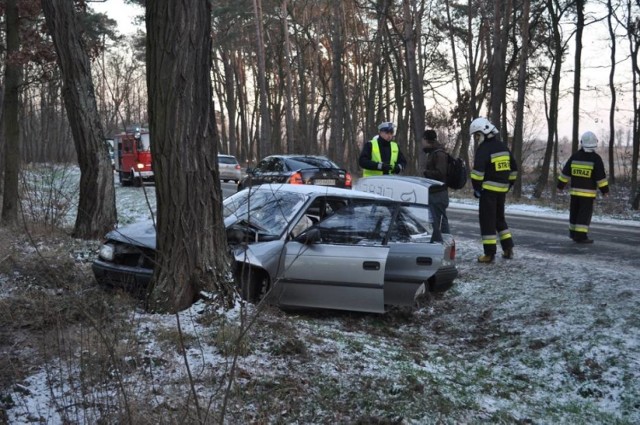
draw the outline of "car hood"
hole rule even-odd
[[[110,231],[106,236],[107,239],[144,247],[155,249],[156,247],[156,229],[152,220],[145,220]]]
[[[156,231],[153,220],[149,219],[130,224],[111,231],[106,235],[106,239],[143,247],[154,249],[156,249]],[[238,217],[232,214],[224,220],[226,228],[238,221]]]

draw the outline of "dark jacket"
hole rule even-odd
[[[362,169],[378,170],[378,163],[371,160],[372,152],[371,141],[367,141],[363,146],[359,158],[359,164]],[[382,162],[389,164],[391,157],[391,143],[377,136],[379,148]],[[407,162],[401,150],[399,150],[397,163],[401,166],[403,170],[406,170]],[[386,172],[383,174],[388,174],[391,172]]]
[[[442,182],[443,186],[432,186],[428,189],[430,193],[435,193],[447,190],[446,179],[448,168],[448,155],[441,144],[435,143],[433,147],[423,148],[423,152],[427,154],[424,166],[423,175],[424,177]]]
[[[487,138],[479,145],[475,155],[473,168],[470,175],[474,191],[486,190],[501,193],[507,193],[515,181],[518,173],[517,164],[513,156],[506,145],[496,135],[492,137]]]
[[[604,194],[609,192],[609,188],[604,165],[601,156],[594,152],[587,152],[582,149],[580,149],[571,156],[564,166],[558,180],[557,188],[561,190],[571,181],[571,185],[570,194],[576,196],[591,197],[595,197],[598,189]]]

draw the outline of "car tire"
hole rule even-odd
[[[225,183],[229,182],[229,180],[227,179],[223,179],[224,184]]]
[[[131,185],[131,181],[126,178],[125,175],[127,173],[122,172],[118,172],[119,180],[121,186],[129,186]]]
[[[269,288],[269,281],[265,271],[250,267],[240,265],[240,273],[237,274],[240,278],[238,283],[240,288],[241,296],[243,299],[251,303],[257,303],[266,295]]]
[[[138,176],[138,177],[135,176],[135,172],[132,171],[131,174],[131,179],[135,187],[142,187],[143,185],[143,181],[142,177]]]

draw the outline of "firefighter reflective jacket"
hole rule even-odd
[[[508,192],[510,188],[516,180],[518,173],[517,164],[513,156],[506,145],[497,136],[486,139],[479,145],[475,155],[473,168],[470,175],[474,190],[486,190],[494,192],[504,193]]]
[[[601,156],[594,152],[587,152],[582,149],[580,149],[570,157],[564,166],[558,178],[557,188],[561,190],[570,182],[570,195],[595,198],[598,188],[603,194],[609,192],[609,187],[603,162]]]

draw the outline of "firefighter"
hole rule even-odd
[[[397,142],[393,140],[394,130],[394,125],[390,122],[383,122],[378,127],[379,134],[370,141],[364,144],[359,159],[359,164],[363,171],[363,177],[393,174],[400,174],[406,167],[407,161],[400,150]]]
[[[594,133],[587,131],[582,136],[580,142],[580,149],[571,156],[564,166],[558,179],[557,190],[562,191],[570,180],[570,191],[569,237],[577,243],[592,244],[593,240],[588,237],[589,226],[592,218],[594,200],[599,189],[604,197],[608,196],[609,188],[604,165],[601,157],[595,151],[599,142]]]
[[[479,117],[472,121],[470,128],[470,134],[478,145],[475,156],[473,168],[470,175],[474,191],[474,196],[479,199],[479,218],[484,254],[478,257],[478,263],[493,263],[496,254],[498,238],[503,252],[502,257],[506,259],[512,259],[514,243],[505,218],[505,201],[506,195],[517,178],[517,164],[507,146],[500,140],[497,128],[487,118]]]

